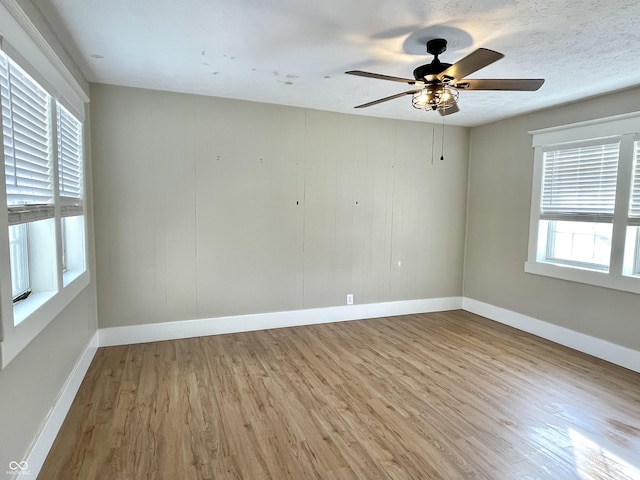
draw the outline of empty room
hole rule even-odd
[[[439,479],[640,480],[640,239],[640,5],[635,2],[427,1],[249,1],[0,0],[0,90],[5,178],[0,191],[8,208],[0,223],[0,478],[27,480],[232,479]]]

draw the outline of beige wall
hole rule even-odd
[[[640,88],[625,92],[555,108],[472,129],[469,165],[469,199],[464,282],[464,295],[468,297],[635,349],[640,351],[640,295],[581,284],[525,273],[524,266],[527,255],[533,160],[533,152],[528,131],[640,110]]]
[[[468,150],[468,128],[446,127],[446,161],[440,162],[441,125],[379,119],[239,101],[101,85],[91,85],[99,323],[106,327],[343,305],[347,293],[354,293],[356,304],[461,295]]]

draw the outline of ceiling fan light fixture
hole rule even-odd
[[[424,110],[444,110],[456,104],[458,99],[459,93],[456,89],[450,86],[445,86],[441,84],[435,85],[428,85],[422,89],[413,94],[412,99],[412,104],[414,108]]]

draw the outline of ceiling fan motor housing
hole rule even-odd
[[[451,66],[451,64],[445,63],[440,62],[438,59],[434,59],[431,63],[419,66],[413,72],[414,78],[418,81],[429,82],[435,80],[436,76]]]

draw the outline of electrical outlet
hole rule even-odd
[[[353,304],[353,294],[347,294],[346,302],[348,306]]]

